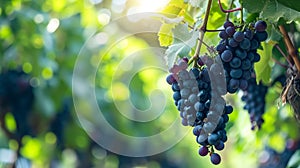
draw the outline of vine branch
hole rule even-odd
[[[275,46],[277,50],[281,53],[281,55],[285,57],[290,67],[291,66],[292,68],[292,64],[291,61],[288,57],[287,55],[286,57],[286,55],[282,50],[278,44],[273,45]]]
[[[291,57],[295,64],[298,71],[299,73],[300,71],[300,62],[295,48],[292,43],[290,38],[283,25],[281,25],[280,24],[279,29],[283,36],[285,44],[287,48],[289,56]]]
[[[200,29],[200,31],[198,41],[195,52],[194,56],[192,58],[195,62],[194,66],[196,66],[197,62],[196,60],[198,60],[201,47],[203,42],[204,36],[204,35],[206,31],[208,20],[209,15],[212,2],[212,0],[209,0],[207,6],[205,15],[203,23]]]
[[[225,10],[222,5],[221,2],[221,0],[218,0],[219,6],[222,12],[225,13],[229,13],[242,10],[242,8],[241,7],[233,9]]]

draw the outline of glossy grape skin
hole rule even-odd
[[[215,165],[216,165],[220,164],[221,160],[221,158],[219,154],[215,153],[214,153],[212,154],[211,154],[210,158],[212,163]]]

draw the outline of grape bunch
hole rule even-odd
[[[242,101],[243,101],[246,103],[244,107],[245,110],[247,110],[250,116],[250,120],[252,125],[251,129],[253,130],[257,127],[259,129],[260,129],[262,124],[264,121],[262,117],[265,111],[265,97],[267,93],[268,89],[269,88],[260,82],[258,85],[256,82],[256,78],[250,78],[252,79],[248,80],[248,85],[249,83],[247,90],[245,90],[242,97]]]
[[[223,26],[226,30],[220,31],[219,36],[222,39],[216,47],[217,52],[218,52],[223,64],[225,71],[227,86],[227,91],[230,93],[235,93],[239,89],[246,90],[248,86],[248,81],[251,77],[251,74],[254,70],[252,65],[260,60],[260,56],[257,52],[261,42],[265,41],[267,39],[268,35],[266,31],[267,26],[266,22],[259,20],[254,25],[250,25],[247,29],[243,26],[242,30],[238,29],[232,22],[226,21]]]
[[[199,150],[199,155],[205,156],[210,152],[211,162],[214,164],[218,164],[222,161],[220,155],[214,152],[214,149],[219,150],[224,150],[224,144],[227,140],[227,136],[225,130],[226,124],[229,120],[228,114],[230,114],[233,110],[232,106],[227,105],[222,95],[226,94],[226,89],[218,88],[222,86],[217,83],[221,81],[218,77],[220,73],[216,73],[219,66],[215,63],[209,66],[204,66],[198,62],[200,67],[193,67],[188,71],[187,59],[182,59],[170,69],[171,74],[167,76],[167,81],[172,87],[173,92],[174,90],[173,98],[182,119],[182,124],[185,126],[194,126],[193,133],[196,137],[196,140],[201,146]]]

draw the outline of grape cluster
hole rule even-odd
[[[248,86],[248,81],[251,77],[251,73],[253,72],[253,63],[260,61],[260,56],[257,52],[261,42],[266,40],[268,36],[266,31],[267,26],[266,22],[260,20],[255,23],[255,25],[250,25],[248,29],[243,27],[242,31],[237,29],[232,22],[226,21],[223,25],[225,29],[219,33],[219,37],[222,39],[216,47],[217,52],[218,52],[223,64],[225,71],[227,86],[227,91],[230,93],[235,93],[239,89],[246,90]]]
[[[244,93],[242,97],[242,101],[243,101],[246,103],[244,107],[245,110],[247,110],[250,116],[250,120],[252,125],[251,129],[253,130],[257,127],[259,129],[260,129],[262,124],[264,121],[262,117],[265,111],[265,97],[267,93],[268,89],[269,88],[260,82],[258,85],[255,78],[250,78],[252,79],[248,80],[249,85],[246,91],[244,91]]]
[[[174,91],[173,98],[182,119],[182,124],[185,126],[189,125],[194,126],[193,133],[196,137],[196,141],[202,146],[199,149],[199,155],[205,156],[210,153],[212,164],[218,164],[221,162],[221,158],[218,154],[214,152],[214,149],[219,150],[224,150],[224,144],[227,140],[227,136],[225,130],[226,124],[229,120],[228,114],[230,114],[233,110],[232,106],[226,104],[224,99],[221,95],[226,94],[226,88],[218,87],[220,82],[219,77],[220,74],[217,70],[220,66],[215,63],[206,67],[203,66],[201,68],[195,67],[188,71],[187,68],[188,67],[186,59],[182,59],[171,69],[171,73],[166,79],[169,84],[172,85],[172,90]],[[221,69],[218,70],[221,72]]]

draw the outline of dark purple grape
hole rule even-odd
[[[230,62],[231,61],[233,56],[231,51],[229,50],[225,50],[221,55],[221,59],[225,62]]]
[[[172,89],[175,93],[175,91],[180,91],[180,88],[177,82],[176,82],[172,84]]]
[[[220,141],[215,145],[215,149],[219,150],[220,151],[224,149],[225,147],[224,143],[221,141]]]
[[[259,32],[265,31],[267,27],[267,23],[264,21],[260,20],[256,22],[254,26],[255,30]]]
[[[169,74],[166,79],[167,83],[171,85],[172,85],[172,84],[177,82],[174,76],[172,75],[174,74]]]
[[[235,32],[233,36],[234,40],[238,41],[236,42],[240,42],[245,39],[243,38],[245,37],[243,32],[237,31],[239,32]]]
[[[206,146],[202,146],[200,147],[198,152],[200,156],[206,156],[209,152],[208,148]]]
[[[260,55],[258,53],[254,53],[254,57],[253,62],[258,62],[260,59]]]
[[[216,134],[212,134],[208,136],[208,143],[211,145],[215,145],[217,142],[219,138],[220,137]]]
[[[255,36],[255,40],[256,39],[260,42],[265,41],[267,39],[268,35],[266,31],[261,31],[263,32],[256,32],[254,36]]]
[[[233,79],[230,79],[229,83],[229,87],[233,89],[237,89],[239,86],[239,80],[235,79],[231,78]]]
[[[247,29],[247,31],[246,29],[244,33],[245,37],[246,38],[250,40],[252,40],[252,39],[254,35],[254,34],[251,30]]]
[[[235,32],[235,28],[233,27],[227,27],[225,30],[225,31],[229,37],[233,36],[233,35]]]
[[[248,59],[244,59],[242,62],[242,67],[241,65],[242,70],[250,70],[250,69],[252,66],[252,64],[250,60]]]
[[[243,90],[246,90],[248,86],[248,84],[247,80],[243,79],[240,79],[239,84],[240,84],[239,87],[240,88]]]
[[[225,108],[225,114],[231,114],[233,111],[233,109],[231,105],[226,105]]]
[[[187,63],[189,62],[189,59],[186,57],[185,57],[181,59]]]
[[[226,45],[221,43],[217,45],[216,48],[216,49],[218,53],[223,53],[221,52],[225,51],[226,47]]]
[[[246,58],[247,56],[247,52],[244,50],[240,49],[236,49],[235,52],[236,56],[240,58],[241,60]]]
[[[242,60],[237,57],[234,57],[230,62],[230,66],[233,68],[239,68],[240,67],[242,62],[240,61]]]
[[[179,101],[181,98],[180,92],[179,91],[175,91],[177,92],[174,92],[173,97],[174,100]]]
[[[228,44],[229,46],[234,48],[238,46],[240,44],[232,38],[230,40],[229,38]]]
[[[259,46],[259,42],[257,40],[253,39],[252,41],[251,39],[251,45],[250,49],[252,50],[256,50]]]
[[[211,154],[210,158],[212,163],[216,165],[220,164],[221,160],[221,158],[219,154],[215,153]]]
[[[234,27],[234,24],[232,22],[228,21],[226,21],[223,25],[223,26],[226,30],[227,27]]]
[[[228,37],[227,33],[224,31],[220,31],[219,36],[221,39],[227,39]]]
[[[250,40],[246,38],[244,38],[240,43],[239,45],[241,49],[246,50],[248,50],[250,48],[251,44]]]
[[[230,75],[232,78],[239,79],[241,76],[242,78],[243,72],[241,69],[233,69],[230,71]]]

